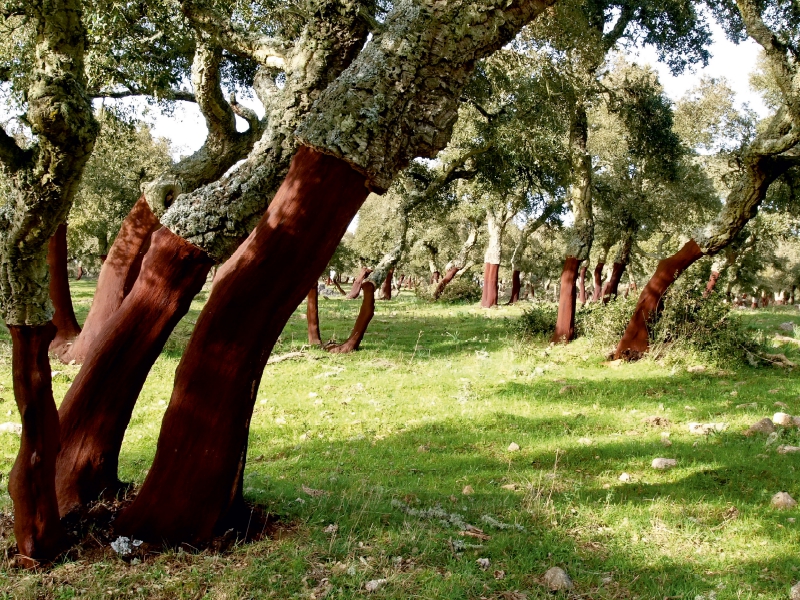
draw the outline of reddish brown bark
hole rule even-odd
[[[61,451],[58,457],[56,479],[59,507],[62,515],[104,494],[115,494],[119,487],[117,470],[120,447],[136,401],[147,376],[175,325],[188,310],[192,299],[201,289],[212,264],[205,252],[163,228],[153,234],[151,247],[144,260],[141,272],[132,290],[118,310],[111,315],[103,332],[97,339],[59,409],[61,425]]]
[[[231,504],[258,387],[269,353],[289,318],[329,260],[346,230],[368,193],[363,176],[338,159],[301,146],[293,158],[289,172],[265,214],[246,241],[220,270],[219,280],[199,318],[177,371],[172,398],[164,418],[155,460],[133,504],[117,518],[117,529],[140,539],[190,542],[207,540]]]
[[[64,532],[60,522],[54,482],[56,457],[59,446],[59,423],[51,385],[51,371],[48,355],[48,347],[56,332],[52,323],[42,326],[9,326],[12,342],[12,367],[14,395],[22,420],[22,434],[19,452],[9,476],[8,490],[14,504],[14,531],[20,555],[35,560],[54,558],[64,543]],[[30,560],[26,560],[27,567],[36,565]]]
[[[47,259],[50,277],[49,294],[55,310],[52,320],[57,329],[55,336],[50,345],[50,350],[59,356],[63,355],[81,332],[74,311],[69,287],[67,237],[67,224],[61,224],[49,241]]]
[[[578,283],[578,300],[580,301],[581,305],[585,305],[587,300],[585,284],[585,278],[588,265],[585,264],[580,267]]]
[[[758,300],[755,294],[751,297],[751,308],[753,309],[757,309],[758,307]]]
[[[605,263],[599,261],[594,270],[593,277],[594,288],[593,289],[592,302],[598,302],[602,297],[602,273]]]
[[[380,300],[391,300],[392,296],[392,284],[394,272],[394,268],[390,268],[384,281],[382,284],[381,291]]]
[[[340,276],[337,272],[335,279],[334,277],[333,282],[334,285],[341,294],[346,296],[347,294],[343,289],[341,286],[339,280]]]
[[[521,286],[521,280],[520,271],[516,270],[513,270],[512,275],[512,283],[511,296],[508,304],[514,304],[518,302],[520,298]]]
[[[101,264],[104,264],[108,256],[107,254],[101,254],[99,255],[98,255],[101,261]]]
[[[438,284],[440,280],[441,275],[439,271],[437,270],[438,271],[433,271],[431,275],[431,284]]]
[[[577,288],[576,286],[579,266],[579,262],[577,258],[571,256],[566,259],[562,273],[559,300],[558,314],[555,332],[551,340],[556,343],[566,343],[570,341],[574,338],[575,317],[577,294]]]
[[[151,235],[162,226],[151,210],[145,198],[141,197],[124,220],[121,228],[101,269],[93,302],[82,331],[68,351],[61,359],[67,362],[74,360],[78,363],[83,363],[99,336],[106,331],[110,317],[120,306],[123,300],[133,287],[138,276],[144,256],[150,245]]]
[[[441,295],[446,287],[453,279],[456,275],[460,269],[453,267],[447,271],[442,279],[438,283],[434,293],[434,299],[438,299]]]
[[[365,281],[362,287],[364,294],[360,311],[350,335],[343,344],[329,346],[325,349],[333,353],[348,353],[358,350],[369,325],[374,315],[375,303],[375,288],[373,283],[369,281]]]
[[[627,266],[623,263],[615,262],[613,264],[612,272],[603,292],[603,302],[608,303],[612,298],[617,296],[619,285],[621,278]]]
[[[703,297],[708,297],[713,291],[720,276],[720,272],[716,271],[711,271],[711,273],[705,289],[703,293]]]
[[[76,281],[77,281],[81,280],[84,273],[83,267],[82,266],[78,266],[76,273]]]
[[[649,348],[649,340],[647,325],[648,321],[660,310],[663,296],[681,273],[704,255],[702,250],[694,240],[690,240],[675,254],[659,262],[656,271],[644,288],[641,293],[633,315],[615,352],[615,358],[637,359]]]
[[[319,322],[318,305],[318,288],[316,283],[307,294],[307,308],[306,312],[308,332],[308,341],[310,345],[322,345]]]
[[[355,279],[353,283],[352,287],[350,291],[346,296],[347,299],[354,299],[358,297],[361,291],[363,283],[372,271],[366,267],[362,267],[360,273]]]
[[[498,280],[499,264],[485,263],[484,266],[484,282],[481,302],[481,306],[485,308],[490,308],[497,305],[498,291]]]
[[[405,280],[405,276],[404,274],[400,274],[400,275],[397,286],[398,291],[400,291],[401,290],[403,285],[404,285]]]

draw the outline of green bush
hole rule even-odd
[[[467,277],[459,277],[450,282],[445,288],[438,301],[446,303],[471,303],[478,302],[481,298],[482,294],[482,290],[479,284]],[[417,286],[414,290],[416,296],[421,300],[428,302],[435,302],[433,297],[437,284]]]
[[[632,315],[638,298],[637,294],[631,294],[627,299],[620,296],[606,304],[601,302],[589,303],[583,307],[578,309],[576,316],[576,337],[585,337],[590,339],[594,345],[604,348],[614,346],[619,342]]]
[[[550,337],[554,332],[557,320],[557,305],[541,303],[543,304],[536,304],[525,310],[517,322],[516,328],[518,333],[525,337]]]

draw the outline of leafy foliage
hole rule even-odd
[[[540,303],[542,304],[535,304],[529,308],[525,309],[522,315],[516,323],[516,332],[524,337],[534,338],[547,337],[551,337],[555,329],[557,318],[557,306],[550,304]]]

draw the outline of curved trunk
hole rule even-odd
[[[347,296],[347,294],[341,286],[340,283],[340,274],[336,272],[336,276],[333,279],[333,284],[342,295]]]
[[[605,263],[603,262],[598,262],[594,270],[593,277],[594,288],[593,289],[592,302],[598,302],[602,297],[602,273]]]
[[[76,272],[76,281],[78,281],[82,279],[84,273],[83,266],[79,265]]]
[[[704,297],[708,297],[713,291],[717,283],[720,276],[720,272],[712,270],[710,276],[703,294]]]
[[[510,299],[509,304],[513,304],[517,303],[520,299],[521,287],[521,275],[519,270],[513,270],[512,275],[512,284],[511,295]]]
[[[485,263],[484,268],[484,282],[481,302],[481,306],[485,308],[490,308],[497,305],[498,291],[498,280],[499,264]]]
[[[577,294],[576,283],[579,265],[578,259],[574,257],[568,257],[565,262],[564,268],[562,272],[559,299],[558,315],[556,327],[554,334],[551,340],[556,343],[565,343],[573,339],[574,335],[575,313]]]
[[[649,348],[649,341],[647,323],[660,309],[663,296],[671,285],[684,270],[703,257],[704,253],[694,240],[689,240],[677,253],[672,256],[660,261],[654,274],[643,289],[638,301],[633,315],[615,352],[615,358],[637,359]]]
[[[583,307],[586,304],[587,300],[585,282],[585,278],[588,265],[585,264],[580,267],[578,285],[578,299]]]
[[[604,290],[603,301],[604,303],[608,303],[612,298],[617,296],[620,280],[625,271],[626,267],[625,263],[617,262],[613,263],[612,272]]]
[[[165,227],[152,234],[152,245],[143,262],[141,273],[131,291],[117,311],[113,313],[102,333],[97,339],[59,409],[61,428],[61,449],[57,461],[56,484],[60,513],[64,515],[80,505],[96,499],[104,494],[113,495],[119,490],[117,470],[120,447],[136,401],[148,374],[175,325],[188,311],[191,301],[204,284],[212,263],[203,251],[175,235]]]
[[[55,310],[52,320],[57,329],[55,336],[50,345],[50,350],[59,356],[63,355],[81,331],[74,312],[71,297],[68,277],[67,226],[65,223],[60,225],[49,241],[47,259],[50,277],[49,292]]]
[[[446,287],[455,277],[458,273],[460,269],[453,267],[446,271],[445,275],[438,283],[434,292],[434,299],[438,299],[441,295]]]
[[[373,271],[366,267],[362,267],[359,275],[355,278],[354,282],[350,291],[346,296],[347,299],[354,299],[358,297],[361,292],[361,289],[364,281],[369,275]]]
[[[12,366],[14,395],[22,420],[22,435],[18,455],[9,476],[8,490],[14,504],[14,531],[20,554],[28,559],[25,566],[35,566],[35,560],[53,558],[61,550],[64,539],[64,531],[60,523],[54,483],[56,457],[59,446],[59,423],[51,385],[51,371],[48,355],[48,347],[56,332],[55,326],[50,323],[43,326],[9,326],[12,342]]]
[[[101,269],[93,302],[81,333],[61,359],[65,362],[83,363],[97,340],[107,329],[110,317],[119,307],[133,286],[139,274],[143,258],[150,245],[151,235],[162,226],[151,210],[143,195],[135,204],[125,219]]]
[[[155,460],[134,502],[116,519],[117,531],[147,540],[194,542],[208,539],[231,504],[243,448],[258,387],[269,353],[292,313],[330,259],[344,232],[368,194],[364,177],[341,160],[303,147],[295,155],[288,175],[263,218],[228,262],[220,269],[219,280],[199,318],[176,374],[173,395],[162,424]]]
[[[362,287],[364,294],[360,311],[355,324],[351,333],[347,340],[342,344],[326,347],[326,350],[333,353],[348,353],[358,350],[371,320],[374,316],[375,302],[375,285],[370,281],[365,281]]]
[[[319,322],[318,303],[318,288],[316,283],[307,294],[307,305],[306,310],[308,334],[308,341],[310,345],[322,345]]]
[[[389,270],[382,284],[381,289],[380,300],[391,300],[392,296],[392,284],[394,272],[394,267],[389,269]]]

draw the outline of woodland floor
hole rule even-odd
[[[610,366],[600,351],[580,340],[564,349],[518,340],[512,326],[521,309],[504,307],[486,312],[473,305],[426,305],[405,292],[399,301],[381,302],[360,353],[334,356],[319,350],[267,367],[252,420],[245,496],[273,514],[278,524],[269,539],[234,546],[225,552],[169,550],[124,562],[106,544],[37,572],[18,571],[0,556],[0,598],[352,598],[547,598],[540,578],[549,567],[560,566],[575,580],[575,598],[787,599],[790,586],[800,578],[800,511],[771,509],[770,496],[784,489],[800,500],[800,454],[776,454],[778,443],[800,446],[799,430],[783,430],[779,442],[766,448],[764,437],[744,437],[744,428],[777,411],[800,414],[800,375],[776,368],[731,367],[690,374],[681,366],[645,362]],[[177,330],[151,373],[134,413],[121,456],[122,477],[140,484],[152,459],[175,368],[207,293],[203,292]],[[323,337],[346,338],[361,301],[319,298]],[[0,510],[7,514],[0,527],[0,548],[12,546],[7,478],[20,438],[0,433]],[[18,421],[12,395],[8,336],[0,335],[0,421]],[[800,311],[765,309],[747,314],[749,324],[775,334],[780,323],[791,320],[800,326]],[[304,304],[291,319],[273,355],[299,350],[305,340]],[[53,362],[55,394],[59,402],[78,368]],[[91,281],[72,285],[80,320],[84,319],[94,290]],[[688,434],[689,421],[730,423],[728,431],[701,437]],[[678,467],[662,473],[649,467],[653,457],[677,458]],[[491,536],[486,540],[462,535],[459,518]],[[654,414],[670,419],[667,429],[649,427],[643,420]],[[452,516],[449,523],[417,513],[438,507]],[[797,345],[780,348],[791,360],[800,361]],[[366,582],[386,579],[376,592],[366,592]],[[672,447],[662,446],[661,433],[671,431]],[[488,558],[491,566],[482,571],[478,558]],[[618,479],[624,471],[632,478],[627,484]]]

